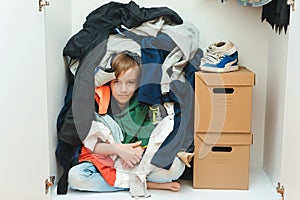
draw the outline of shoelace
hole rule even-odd
[[[207,53],[207,55],[201,59],[203,59],[203,62],[208,63],[216,63],[220,61],[224,58],[224,55],[215,54]]]
[[[211,53],[212,50],[216,48],[220,48],[226,45],[226,42],[224,41],[220,41],[213,43],[208,46],[206,50],[206,52]],[[221,47],[220,45],[221,43]]]
[[[208,53],[212,51],[216,45],[216,43],[212,43],[214,44],[211,44],[207,47],[206,52]]]
[[[206,54],[209,53],[211,54],[220,53],[223,51],[225,54],[225,52],[228,53],[228,51],[232,52],[232,54],[235,50],[236,52],[236,48],[234,44],[231,43],[233,42],[227,41],[218,41],[220,42],[216,42],[209,45],[206,49]]]

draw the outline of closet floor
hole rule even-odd
[[[198,189],[192,189],[192,181],[180,180],[181,188],[179,192],[174,192],[162,190],[149,190],[151,197],[146,199],[160,200],[164,200],[168,199],[175,200],[219,200],[219,199],[226,200],[257,200],[261,199],[268,200],[281,200],[280,196],[276,192],[275,186],[271,184],[271,183],[264,170],[262,169],[250,168],[249,185],[249,190],[220,190]],[[128,192],[101,193],[85,192],[81,192],[69,190],[67,195],[56,195],[56,189],[55,187],[51,196],[51,200],[116,200],[133,199]]]

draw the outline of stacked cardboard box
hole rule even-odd
[[[195,147],[193,187],[207,189],[248,189],[249,175],[250,146],[252,143],[251,123],[252,111],[252,89],[255,83],[255,74],[243,66],[237,71],[226,73],[219,73],[197,72],[195,78],[195,135],[194,139]]]

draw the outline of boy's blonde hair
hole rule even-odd
[[[126,71],[132,68],[133,68],[137,67],[140,75],[140,67],[136,61],[135,60],[135,59],[128,55],[124,53],[120,53],[122,54],[118,54],[113,60],[111,65],[115,72],[115,76],[117,77]]]

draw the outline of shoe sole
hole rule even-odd
[[[201,66],[200,65],[200,69],[201,71],[212,72],[220,73],[225,72],[237,71],[239,68],[239,66],[237,65],[231,65],[237,62],[236,61],[232,61],[232,62],[226,64],[224,68],[213,67]]]

